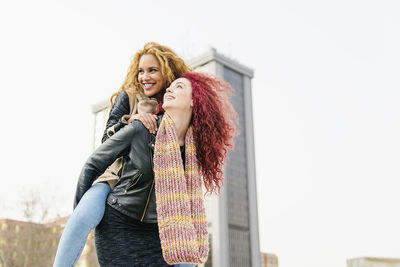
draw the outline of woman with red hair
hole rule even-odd
[[[207,74],[195,72],[183,74],[182,77],[190,80],[193,90],[193,112],[192,121],[197,151],[197,159],[203,173],[204,183],[207,191],[211,193],[215,191],[219,193],[222,186],[223,178],[223,173],[222,169],[228,150],[233,148],[233,138],[236,132],[236,128],[235,124],[237,117],[236,113],[229,101],[229,93],[231,93],[231,87],[227,82]]]
[[[204,263],[208,256],[208,234],[204,203],[203,184],[209,193],[220,191],[223,184],[223,166],[228,150],[233,148],[236,114],[228,98],[231,88],[228,83],[208,74],[191,72],[174,81],[166,90],[163,100],[164,115],[160,115],[158,121],[159,126],[157,135],[150,133],[139,120],[126,126],[106,141],[90,156],[81,173],[78,183],[91,184],[117,157],[124,156],[124,166],[120,179],[108,196],[104,217],[96,229],[95,238],[97,255],[101,266],[162,266]],[[78,203],[81,196],[76,196]]]

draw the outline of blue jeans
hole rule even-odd
[[[70,217],[66,225],[63,233],[60,239],[53,267],[70,267],[75,265],[81,254],[85,245],[88,236],[91,230],[95,228],[100,222],[104,215],[105,207],[105,202],[109,192],[110,192],[110,186],[106,183],[97,183],[90,188],[84,195]]]
[[[71,267],[75,265],[81,255],[90,231],[98,225],[104,216],[105,206],[106,199],[110,191],[110,186],[106,183],[97,183],[90,188],[84,195],[70,217],[64,229],[64,231],[60,239],[53,267]],[[194,267],[196,264],[176,264],[175,267]]]

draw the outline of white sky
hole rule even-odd
[[[91,150],[93,130],[91,105],[110,96],[121,84],[132,56],[146,41],[155,41],[168,45],[186,59],[199,55],[212,46],[220,52],[254,69],[253,94],[261,251],[278,254],[281,267],[327,267],[346,266],[346,259],[363,256],[400,257],[400,170],[399,166],[400,154],[400,3],[396,1],[341,0],[333,1],[227,1],[72,1],[0,1],[0,70],[1,158],[0,217],[20,218],[17,202],[30,187],[47,196],[53,209],[62,215],[70,214],[77,177]]]

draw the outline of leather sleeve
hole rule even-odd
[[[125,149],[130,146],[131,141],[138,129],[139,123],[133,123],[129,124],[98,147],[88,159],[82,169],[78,181],[75,195],[74,204],[74,209],[78,203],[85,193],[92,185],[95,179],[105,171],[109,165],[110,165],[119,157],[123,154]]]
[[[130,113],[129,101],[129,97],[125,91],[122,91],[118,96],[112,107],[110,111],[109,117],[106,124],[106,128],[103,134],[102,140],[102,144],[103,143],[110,137],[117,132],[127,124],[122,120],[122,116]]]

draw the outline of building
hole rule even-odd
[[[2,219],[0,222],[0,266],[51,266],[53,262],[55,253],[57,248],[57,243],[62,231],[59,225],[47,224],[42,224],[12,220],[8,219]]]
[[[0,267],[15,266],[26,266],[35,267],[52,266],[53,264],[59,240],[65,225],[69,217],[64,217],[52,222],[43,224],[5,219],[0,219]],[[93,235],[91,233],[85,247],[83,253],[76,266],[81,267],[95,267],[99,266],[97,260],[94,245]]]
[[[365,257],[359,257],[361,258],[348,259],[347,262],[347,267],[400,267],[400,259],[389,258],[385,258]]]
[[[261,257],[259,245],[256,181],[253,124],[251,86],[252,70],[218,53],[215,49],[211,50],[200,56],[189,61],[190,65],[197,71],[203,71],[220,77],[231,84],[234,89],[232,100],[234,106],[239,116],[240,134],[235,140],[235,149],[230,155],[224,170],[225,177],[224,188],[220,197],[207,197],[206,207],[209,225],[211,253],[207,262],[204,266],[229,266],[234,267],[261,266]],[[100,144],[107,116],[109,101],[105,100],[93,106],[92,110],[95,116],[94,143],[94,148]]]
[[[265,267],[278,267],[278,257],[274,254],[265,253],[261,253],[262,260],[261,258],[262,265],[260,266]]]

